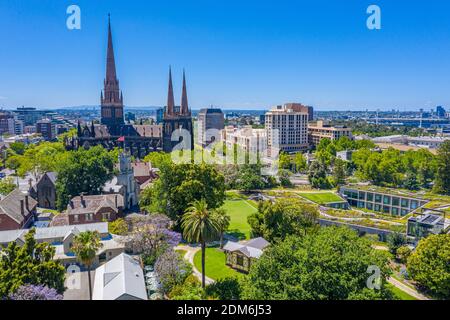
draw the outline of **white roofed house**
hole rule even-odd
[[[264,239],[265,238],[259,237],[241,243],[236,242],[228,241],[223,249],[226,254],[226,264],[236,270],[247,273],[250,271],[251,264],[262,255],[264,250],[271,244]]]
[[[148,300],[145,282],[144,274],[139,262],[132,257],[124,253],[123,253],[96,269],[93,291],[93,300]]]
[[[108,229],[108,223],[103,222],[73,226],[63,226],[43,228],[36,228],[35,239],[39,244],[45,242],[51,244],[55,249],[55,254],[53,259],[58,260],[64,265],[79,264],[75,255],[72,251],[73,238],[80,233],[88,231],[97,231],[101,238],[102,247],[98,250],[94,264],[97,265],[112,259],[125,251],[125,244],[122,237],[109,234]],[[15,242],[19,245],[25,244],[25,236],[31,229],[24,229],[20,230],[0,231],[0,246],[6,246],[11,242]]]

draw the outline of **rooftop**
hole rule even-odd
[[[145,284],[145,280],[143,272],[138,262],[129,255],[123,253],[96,269],[93,290],[93,300],[148,300]]]

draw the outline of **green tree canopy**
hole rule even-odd
[[[411,254],[407,260],[407,267],[408,271],[414,280],[420,285],[436,295],[446,299],[450,299],[450,234],[441,234],[437,235],[431,235],[428,237],[421,240],[420,241],[415,251]]]
[[[366,239],[358,237],[356,232],[348,228],[326,227],[302,237],[293,236],[280,243],[267,248],[261,258],[252,266],[247,279],[243,285],[243,298],[259,300],[333,300],[362,299],[368,296],[372,299],[388,299],[392,297],[391,293],[386,286],[386,279],[389,273],[387,254],[372,248],[370,242]],[[378,267],[380,271],[379,286],[380,290],[369,290],[367,283],[377,285],[369,278],[373,273],[368,272],[372,266]]]
[[[256,237],[259,236],[263,237],[270,242],[281,241],[290,235],[305,235],[308,230],[314,229],[317,225],[317,219],[319,214],[318,210],[315,206],[304,203],[297,199],[279,199],[273,204],[270,202],[259,202],[258,211],[252,214],[248,217],[248,221],[252,229],[252,235]]]
[[[37,243],[34,237],[36,230],[32,229],[25,235],[25,244],[21,247],[15,242],[11,242],[7,247],[3,249],[0,255],[0,299],[5,298],[9,295],[15,293],[17,289],[23,285],[42,285],[57,290],[58,293],[64,293],[65,268],[57,261],[53,260],[55,253],[55,248],[47,243]]]
[[[141,199],[154,210],[168,215],[172,220],[177,221],[184,213],[187,204],[191,203],[197,200],[205,199],[209,209],[213,210],[222,206],[225,199],[225,187],[224,178],[213,165],[203,164],[175,164],[171,163],[160,168],[160,177],[145,194],[150,199]]]
[[[81,193],[92,194],[96,194],[100,193],[101,189],[105,182],[111,178],[116,160],[113,153],[109,153],[107,150],[100,146],[96,146],[87,150],[81,149],[67,153],[67,157],[61,163],[57,181],[57,204],[58,210],[64,210],[71,198]]]
[[[436,177],[434,185],[434,192],[442,194],[450,195],[450,140],[447,140],[442,144],[438,150],[437,163],[437,168]]]

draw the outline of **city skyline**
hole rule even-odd
[[[182,69],[186,68],[192,109],[196,110],[213,105],[228,110],[237,109],[266,110],[274,105],[295,101],[314,106],[316,110],[406,110],[433,109],[438,105],[449,106],[448,85],[450,46],[443,41],[450,33],[443,20],[439,19],[449,4],[433,3],[426,9],[427,13],[422,25],[408,28],[405,15],[411,18],[422,18],[420,10],[401,1],[396,4],[377,1],[382,10],[382,29],[375,31],[366,29],[366,9],[369,4],[352,1],[344,4],[330,3],[326,5],[285,2],[271,13],[272,6],[263,4],[253,10],[249,0],[237,12],[235,3],[226,8],[219,4],[190,4],[189,8],[181,3],[172,7],[162,4],[147,4],[139,1],[127,5],[121,4],[92,6],[86,1],[77,1],[81,11],[82,30],[68,30],[66,25],[68,1],[45,1],[46,9],[36,6],[37,2],[18,3],[14,1],[4,1],[0,6],[0,33],[6,50],[0,50],[0,108],[11,109],[26,106],[50,109],[73,106],[96,106],[103,74],[106,46],[104,39],[107,15],[111,11],[118,72],[126,106],[164,106],[168,66],[173,65],[175,92],[180,90]],[[296,15],[288,9],[296,9],[299,15],[295,23],[288,20]],[[276,15],[282,13],[280,21],[278,25],[273,24]],[[231,21],[225,21],[227,13],[233,13]],[[264,18],[272,18],[269,24],[264,24]],[[202,16],[203,20],[190,20]]]

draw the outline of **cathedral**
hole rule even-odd
[[[183,70],[183,84],[181,106],[175,106],[171,69],[169,69],[169,77],[168,98],[164,113],[162,124],[152,125],[135,125],[124,123],[124,113],[123,94],[120,89],[119,82],[117,77],[110,18],[108,24],[108,39],[106,69],[106,76],[104,82],[104,88],[101,93],[101,124],[93,123],[82,125],[78,122],[77,137],[66,143],[68,148],[74,149],[82,147],[87,148],[93,146],[100,145],[109,150],[118,146],[137,158],[142,158],[150,152],[159,151],[171,152],[175,146],[181,142],[193,150],[193,126],[191,113],[188,106],[187,90],[185,74]],[[177,134],[177,130],[181,131],[189,132],[190,136],[188,145],[181,134]]]

